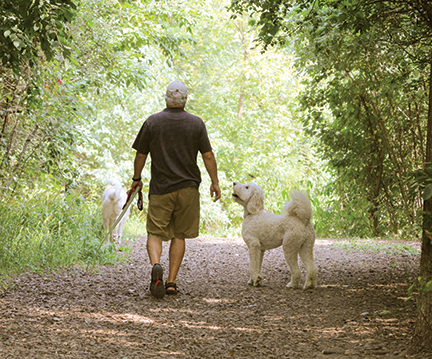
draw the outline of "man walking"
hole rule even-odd
[[[210,194],[216,202],[221,196],[218,180],[216,160],[212,150],[204,122],[198,117],[189,113],[184,110],[187,98],[187,88],[181,81],[174,81],[168,85],[165,97],[166,107],[163,111],[152,115],[144,122],[132,146],[137,151],[134,163],[134,173],[132,187],[142,186],[141,175],[149,153],[151,157],[151,176],[149,194],[147,222],[147,250],[152,267],[150,290],[153,296],[157,298],[163,298],[165,294],[178,294],[176,278],[185,253],[185,238],[194,238],[199,236],[200,209],[199,186],[201,182],[201,176],[197,161],[198,152],[201,153],[205,166],[211,180]],[[168,277],[164,287],[163,278],[163,267],[159,264],[162,251],[162,241],[170,241]]]

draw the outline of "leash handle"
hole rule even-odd
[[[130,189],[127,193],[127,198],[125,203],[122,208],[122,210],[127,206],[130,201],[130,199],[131,197],[136,195],[136,191],[137,189],[141,190],[141,187],[137,186],[138,187],[134,187]]]
[[[137,206],[140,211],[144,210],[143,209],[143,197],[141,189],[138,193],[138,197]]]

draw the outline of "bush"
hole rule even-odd
[[[92,265],[113,263],[118,257],[113,245],[101,243],[105,233],[103,229],[99,206],[92,203],[87,203],[80,194],[51,193],[46,190],[34,191],[29,197],[21,200],[10,197],[0,202],[0,215],[2,222],[0,229],[0,271],[4,274],[15,273],[28,270],[35,271],[58,268],[80,264]]]

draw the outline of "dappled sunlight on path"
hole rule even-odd
[[[201,238],[187,241],[186,255],[178,279],[180,294],[157,300],[148,294],[150,268],[145,251],[145,239],[141,238],[135,242],[128,242],[132,249],[129,261],[89,272],[76,268],[49,274],[27,274],[15,279],[10,288],[0,294],[0,358],[205,358],[319,358],[324,357],[375,358],[401,358],[410,338],[415,310],[414,301],[405,302],[409,285],[417,275],[419,255],[402,253],[388,254],[341,247],[340,242],[329,239],[317,240],[315,253],[319,274],[318,288],[312,291],[290,290],[284,287],[289,280],[289,271],[280,248],[266,253],[263,266],[264,286],[257,288],[248,286],[248,250],[241,238]],[[164,247],[162,265],[167,266],[167,247]]]

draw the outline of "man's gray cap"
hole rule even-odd
[[[172,98],[183,97],[187,96],[187,88],[183,82],[179,81],[173,81],[168,85],[166,95],[167,96]]]

